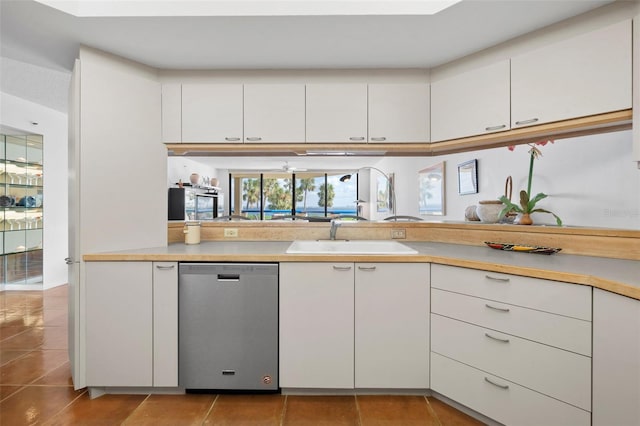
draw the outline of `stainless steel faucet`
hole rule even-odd
[[[338,227],[341,226],[342,222],[337,219],[332,219],[331,221],[330,236],[330,240],[335,240]]]

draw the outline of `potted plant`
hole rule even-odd
[[[553,140],[546,140],[527,145],[531,147],[529,151],[530,157],[529,172],[528,179],[527,190],[520,190],[519,205],[512,202],[505,196],[501,196],[499,199],[505,206],[500,213],[499,217],[502,218],[509,212],[515,212],[521,214],[516,223],[524,225],[531,225],[533,222],[530,216],[534,212],[549,213],[555,217],[557,225],[562,227],[562,220],[557,215],[550,211],[540,208],[536,208],[536,204],[548,196],[543,193],[539,193],[531,198],[531,191],[533,171],[534,160],[543,154],[537,146],[543,146],[550,142],[553,143]],[[509,150],[513,151],[516,146],[509,146]]]

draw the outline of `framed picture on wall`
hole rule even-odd
[[[378,176],[376,180],[376,200],[377,212],[389,212],[393,210],[393,202],[392,191],[394,190],[393,186],[394,174],[390,173],[388,176],[388,180],[386,176]]]
[[[420,169],[418,178],[419,188],[418,192],[419,196],[418,202],[420,215],[433,215],[440,216],[445,215],[445,161],[437,164],[421,170]]]
[[[463,163],[458,164],[458,191],[459,195],[475,194],[479,192],[478,185],[478,179],[477,158]]]

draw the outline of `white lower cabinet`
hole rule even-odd
[[[529,426],[573,426],[590,425],[591,417],[589,412],[572,406],[486,372],[438,354],[432,352],[431,361],[431,388],[453,400],[497,421],[506,425]]]
[[[591,319],[591,288],[551,281],[442,265],[432,265],[431,344],[431,389],[495,420],[506,424],[529,425],[589,425],[591,421],[592,398]]]
[[[640,426],[640,301],[599,289],[593,289],[593,426]]]
[[[367,264],[356,263],[355,268],[355,388],[427,389],[429,385],[429,286],[430,264],[381,263]]]
[[[280,263],[280,384],[282,388],[346,389],[367,388],[426,389],[429,385],[428,343],[429,333],[429,264],[373,263],[330,263]]]
[[[153,387],[178,387],[178,262],[153,262]]]
[[[523,386],[589,411],[591,406],[591,358],[537,343],[526,339],[434,314],[431,318],[433,333],[430,349],[434,352],[510,380]]]
[[[353,328],[354,302],[354,268],[352,263],[280,263],[279,320],[279,343],[280,387],[285,388],[353,388],[354,333]]]
[[[177,352],[178,346],[177,319],[177,262],[86,262],[85,312],[86,322],[86,367],[87,387],[177,387]]]
[[[140,387],[153,386],[153,336],[152,299],[153,291],[151,262],[87,262],[85,270],[86,274],[86,307],[85,311],[86,323],[86,382],[88,387],[97,386]]]

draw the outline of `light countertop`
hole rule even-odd
[[[82,258],[86,261],[205,261],[266,262],[297,262],[304,261],[329,262],[426,262],[513,274],[586,285],[610,291],[640,300],[640,261],[581,256],[559,253],[551,255],[523,253],[495,250],[488,247],[428,242],[402,242],[406,245],[418,251],[416,255],[365,255],[359,254],[349,255],[285,254],[291,241],[242,241],[234,242],[210,241],[195,245],[186,245],[182,243],[174,243],[164,247],[136,249],[105,253],[87,254]]]

